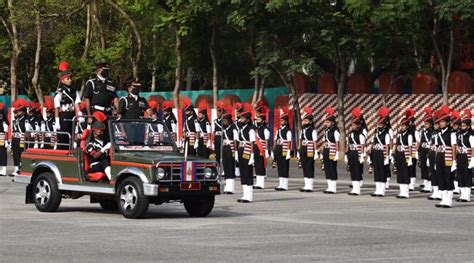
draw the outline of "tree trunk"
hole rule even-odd
[[[32,79],[32,85],[38,99],[38,102],[42,105],[44,105],[43,95],[39,85],[40,62],[40,58],[42,45],[41,43],[42,37],[42,26],[40,16],[40,8],[42,7],[37,6],[38,10],[36,10],[36,30],[37,36],[36,47],[35,58],[34,67],[34,71]]]
[[[7,0],[7,9],[8,7],[10,18],[9,16],[10,28],[7,24],[6,21],[2,19],[2,21],[9,36],[11,41],[12,47],[12,53],[10,61],[10,82],[11,102],[14,102],[17,98],[18,93],[17,86],[17,68],[18,58],[20,54],[21,50],[19,43],[19,39],[16,24],[15,12],[13,4],[13,0]]]
[[[257,99],[257,101],[262,99],[263,97],[265,88],[266,78],[262,77],[260,83],[259,91]]]
[[[179,27],[178,25],[175,25],[175,34],[176,40],[175,47],[176,59],[175,80],[175,84],[173,92],[173,96],[175,107],[175,108],[179,108],[179,94],[181,83],[182,60],[181,37]]]
[[[255,74],[254,79],[254,89],[252,97],[252,101],[251,103],[253,107],[255,107],[258,100],[258,98],[260,87],[259,75],[257,74]]]
[[[452,68],[452,63],[454,47],[454,20],[451,25],[450,34],[450,39],[449,50],[448,59],[446,63],[446,70],[445,77],[442,90],[443,90],[443,104],[448,105],[449,96],[448,93],[448,89],[449,79]]]
[[[340,146],[339,151],[344,151],[345,147],[346,130],[344,114],[345,110],[344,99],[344,91],[347,84],[347,66],[345,56],[338,51],[337,60],[338,60],[337,65],[336,78],[337,76],[337,108],[338,112],[337,121],[337,125],[340,130],[341,137],[340,142]]]
[[[129,23],[134,35],[136,43],[136,52],[135,56],[133,60],[133,76],[134,78],[138,78],[138,65],[140,60],[142,45],[140,34],[134,21],[120,6],[113,1],[111,0],[106,0],[106,2],[110,5],[122,15],[127,21]]]
[[[105,50],[106,46],[106,44],[103,30],[99,20],[97,17],[97,1],[95,0],[91,3],[92,18],[97,27],[98,31],[97,33],[98,33],[101,45],[101,49],[104,50]]]
[[[156,64],[154,61],[152,68],[152,73],[151,88],[151,92],[155,92],[156,90],[156,75],[157,67],[156,69]]]
[[[86,59],[88,54],[89,49],[92,35],[92,22],[91,7],[90,3],[88,4],[87,5],[86,26],[86,32],[84,46],[84,50],[82,55],[82,59]],[[81,97],[82,96],[85,85],[85,81],[83,77],[81,80],[80,93]]]
[[[212,79],[213,99],[213,106],[215,107],[218,100],[218,71],[217,60],[215,52],[215,41],[217,28],[215,20],[213,22],[212,28],[211,41],[210,39],[209,49],[211,57],[213,70]]]

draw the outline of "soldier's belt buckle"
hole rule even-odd
[[[425,141],[423,144],[422,142],[422,148],[429,148],[430,147],[429,144],[428,145]]]
[[[324,148],[329,148],[329,144],[327,142],[325,143],[324,144]]]
[[[216,131],[215,134],[217,136],[221,136],[222,134],[222,132],[218,131]]]
[[[349,146],[349,150],[355,151],[356,149],[357,151],[357,147],[355,145],[351,144]]]
[[[304,140],[302,142],[302,146],[307,146],[308,145],[308,141]]]
[[[404,152],[404,147],[402,146],[397,146],[396,150],[397,148],[397,151],[402,152]]]
[[[282,145],[283,143],[283,142],[281,139],[277,139],[277,145]]]

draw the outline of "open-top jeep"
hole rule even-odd
[[[217,162],[193,156],[187,157],[180,153],[169,132],[163,123],[149,120],[107,120],[108,132],[112,146],[109,151],[112,177],[110,181],[104,173],[90,173],[88,160],[85,150],[87,145],[93,136],[91,130],[85,130],[81,135],[71,134],[68,150],[41,149],[29,148],[22,155],[22,166],[20,175],[15,177],[15,181],[19,183],[26,183],[26,203],[34,203],[37,209],[44,212],[52,212],[57,210],[63,198],[69,198],[76,199],[86,195],[90,196],[91,203],[99,203],[104,210],[119,210],[126,218],[139,218],[145,215],[150,203],[159,204],[175,201],[179,201],[183,203],[186,210],[190,216],[201,217],[207,216],[213,210],[215,195],[221,194],[220,169]]]

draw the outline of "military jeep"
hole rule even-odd
[[[22,155],[22,164],[20,176],[15,176],[15,182],[27,184],[25,202],[34,203],[37,209],[42,212],[55,212],[63,199],[75,199],[85,196],[90,196],[91,203],[99,203],[104,210],[111,211],[119,210],[126,218],[139,218],[145,216],[150,203],[157,205],[170,202],[181,202],[189,215],[195,217],[205,217],[212,211],[215,200],[215,196],[220,194],[222,190],[220,176],[220,168],[217,162],[193,156],[185,156],[179,152],[171,134],[163,123],[149,120],[108,120],[106,132],[109,136],[111,144],[109,152],[112,178],[108,179],[105,173],[91,173],[85,149],[93,135],[91,130],[86,129],[80,134],[66,134],[71,138],[66,150],[28,148]]]

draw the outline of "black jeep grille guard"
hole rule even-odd
[[[219,180],[220,176],[219,172],[220,170],[217,162],[211,161],[206,162],[200,161],[194,163],[195,167],[195,172],[194,181],[214,181]],[[159,182],[180,182],[184,181],[183,176],[185,176],[182,170],[183,166],[183,162],[159,162],[155,167],[164,169],[165,173],[165,178],[159,180]],[[209,168],[213,171],[214,175],[213,177],[209,179],[205,178],[204,172],[205,173],[205,168]]]

